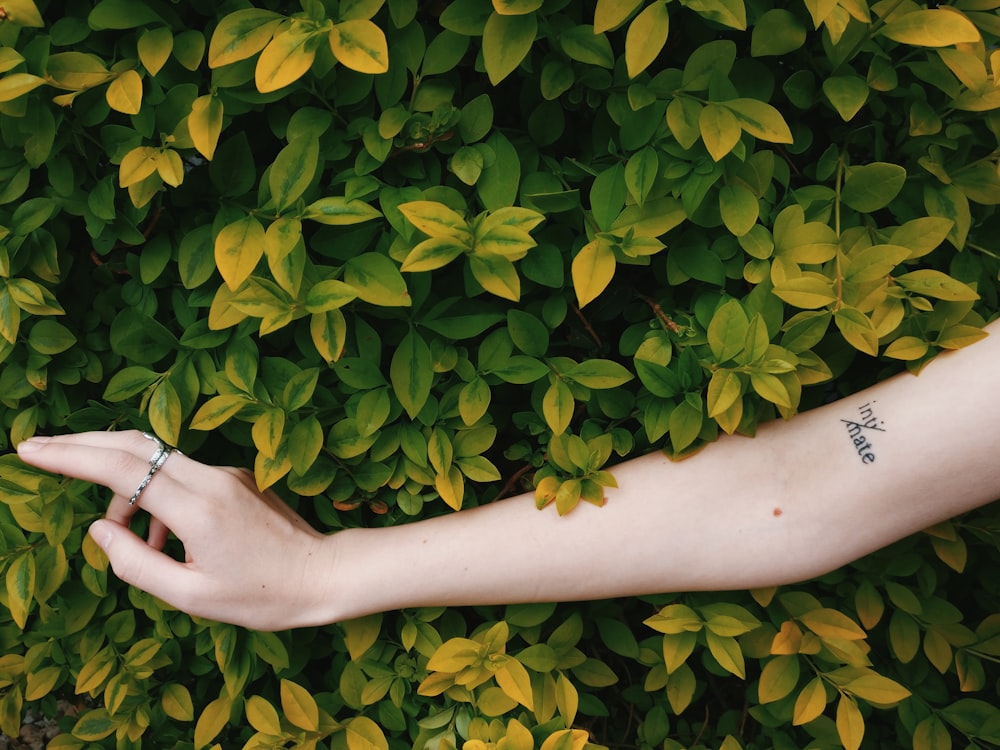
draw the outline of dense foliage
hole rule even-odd
[[[581,500],[601,504],[614,461],[656,448],[680,455],[726,432],[753,433],[755,426],[975,341],[998,306],[1000,0],[919,5],[909,0],[455,0],[321,0],[200,3],[183,0],[2,0],[0,15],[0,416],[5,449],[38,432],[141,427],[207,462],[246,465],[323,530],[395,524],[533,489],[544,512],[569,513]],[[84,531],[106,503],[100,490],[28,469],[9,454],[0,458],[0,601],[0,730],[15,734],[26,709],[53,713],[57,697],[78,695],[84,710],[49,747],[261,748],[574,750],[602,745],[639,748],[984,747],[999,745],[1000,571],[995,517],[987,511],[937,528],[814,582],[773,591],[655,597],[585,604],[404,611],[323,628],[267,635],[191,618],[119,583]]]

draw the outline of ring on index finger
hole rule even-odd
[[[129,506],[135,505],[142,493],[150,483],[155,475],[161,468],[174,450],[174,449],[164,443],[154,435],[144,432],[142,436],[156,443],[156,450],[149,459],[149,463],[150,467],[147,473],[135,490],[129,500]]]

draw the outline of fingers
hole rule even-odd
[[[106,519],[93,522],[89,532],[94,540],[106,553],[116,576],[128,583],[142,589],[174,606],[183,609],[186,601],[196,595],[200,582],[198,574],[187,566],[156,550],[124,526]]]
[[[108,519],[126,526],[137,508],[127,503],[151,469],[150,460],[156,451],[156,445],[137,431],[123,432],[95,432],[26,440],[18,446],[18,455],[25,461],[40,468],[102,485],[112,490],[114,497],[108,509]],[[177,478],[183,478],[184,486],[203,487],[211,481],[212,468],[203,465],[177,452],[172,452],[151,480],[137,502],[171,528],[176,528],[176,522],[190,516],[190,504],[196,500],[185,490]]]

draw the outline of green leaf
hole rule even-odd
[[[623,366],[610,360],[600,359],[588,359],[574,366],[567,371],[563,373],[564,377],[588,388],[601,389],[615,388],[633,379],[633,375]]]
[[[559,43],[566,55],[575,61],[610,69],[614,67],[614,53],[610,42],[604,34],[595,33],[593,27],[585,25],[566,28],[559,36]]]
[[[906,180],[906,169],[896,164],[878,162],[848,169],[842,190],[841,197],[845,204],[861,213],[869,213],[887,206],[900,192]]]
[[[66,327],[55,321],[49,320],[40,320],[32,326],[28,336],[28,345],[38,353],[49,355],[55,355],[70,349],[77,341],[76,336]]]
[[[751,37],[751,53],[752,57],[777,56],[784,55],[800,48],[805,44],[807,37],[807,30],[795,14],[781,8],[774,8],[762,14],[755,23]]]
[[[494,12],[487,21],[483,34],[483,58],[487,74],[491,83],[495,86],[513,72],[525,58],[533,45],[538,31],[537,21],[534,14],[518,15],[501,15]]]
[[[122,401],[136,395],[150,386],[159,378],[159,374],[145,367],[137,366],[131,366],[118,371],[109,379],[103,395],[104,399],[113,402]]]
[[[690,446],[694,442],[701,430],[703,422],[703,415],[701,410],[694,407],[685,399],[671,411],[669,421],[669,427],[671,443],[675,452],[679,452]]]
[[[102,0],[91,11],[87,18],[88,26],[97,31],[109,29],[120,30],[133,28],[152,23],[164,23],[163,19],[150,7],[145,4],[138,4],[124,0]],[[42,25],[39,21],[38,26]]]
[[[659,173],[659,159],[655,150],[651,147],[647,146],[630,157],[625,168],[625,183],[632,197],[638,205],[642,206],[653,187]]]
[[[845,122],[851,121],[864,105],[869,97],[869,87],[865,80],[858,76],[845,75],[827,78],[823,83],[822,88],[825,95],[834,108]]]
[[[750,321],[741,303],[735,299],[730,299],[717,310],[710,323],[707,331],[708,343],[717,361],[721,363],[733,359],[744,350]]]
[[[326,225],[340,226],[361,223],[377,218],[383,215],[379,211],[363,201],[354,199],[350,200],[344,197],[332,196],[322,198],[309,204],[305,209],[302,218]]]
[[[433,380],[433,373],[430,349],[419,334],[411,330],[404,337],[393,354],[390,366],[390,378],[395,394],[411,419],[415,419],[429,397]]]

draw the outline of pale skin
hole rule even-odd
[[[992,324],[992,335],[960,352],[941,355],[917,376],[904,373],[841,401],[760,428],[756,437],[726,437],[680,463],[653,452],[613,468],[620,488],[607,490],[603,509],[585,504],[560,519],[552,508],[539,512],[530,493],[439,518],[383,529],[353,529],[326,536],[317,532],[272,493],[258,493],[247,471],[209,466],[179,454],[172,454],[133,508],[127,500],[147,471],[154,446],[137,431],[92,433],[27,440],[17,448],[22,460],[41,468],[104,485],[114,492],[106,516],[89,530],[120,578],[191,614],[265,630],[324,624],[403,607],[569,601],[660,592],[754,588],[802,580],[831,570],[905,536],[1000,497],[996,446],[1000,436],[1000,402],[996,374],[1000,366],[1000,324]],[[152,516],[148,538],[137,537],[128,527],[140,507]],[[184,544],[186,561],[175,560],[160,551],[170,531]]]

